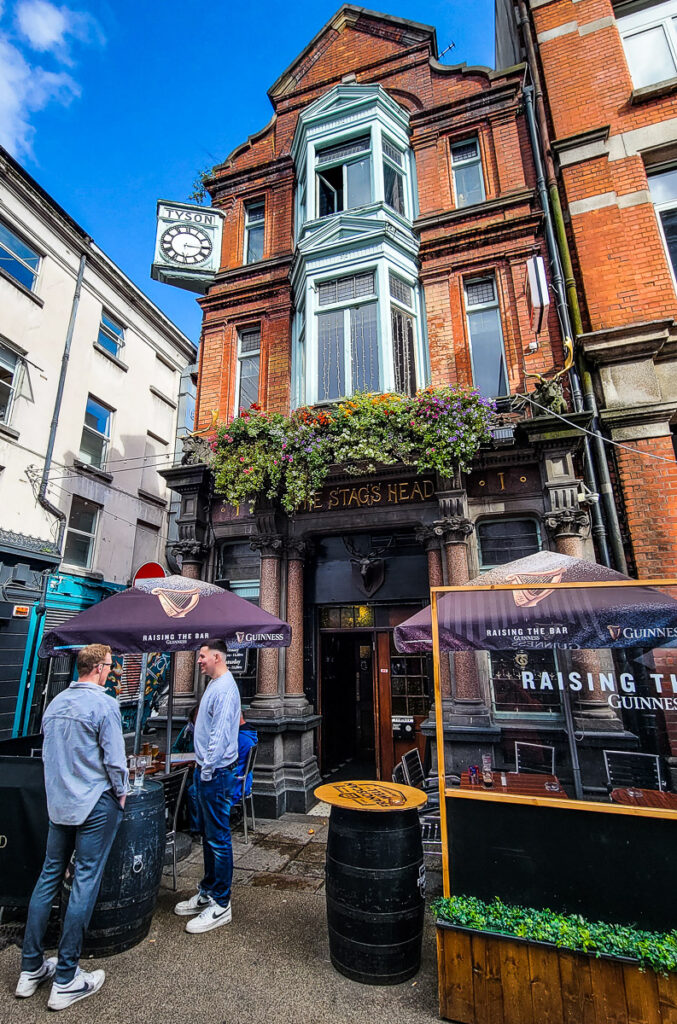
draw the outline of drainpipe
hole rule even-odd
[[[547,224],[548,220],[554,223],[556,246],[551,258],[558,269],[560,280],[563,272],[566,301],[562,303],[563,308],[569,303],[564,322],[577,338],[582,332],[582,322],[569,246],[564,223],[552,154],[539,68],[533,41],[532,29],[524,0],[518,0],[518,25],[522,30],[533,85],[524,89],[527,118],[534,159],[543,168],[540,159],[539,133],[543,146],[547,192],[544,187],[540,193]],[[598,506],[593,506],[593,533],[598,542],[601,557],[605,565],[610,566],[607,538],[615,567],[620,572],[627,573],[627,564],[621,538],[620,525],[611,482],[604,444],[600,431],[599,413],[590,372],[584,361],[578,353],[578,372],[570,371],[572,392],[577,410],[581,408],[581,384],[583,407],[591,413],[592,445],[586,436],[585,451],[586,475],[592,490],[600,494],[606,527]],[[538,130],[534,114],[534,105],[538,121]]]
[[[70,316],[62,358],[60,373],[50,429],[46,456],[38,496],[39,504],[59,520],[59,528],[57,546],[61,554],[66,522],[66,514],[51,502],[46,496],[58,422],[60,414],[71,347],[86,262],[86,254],[82,253],[80,260],[80,264],[71,309]],[[87,237],[86,242],[92,241]]]
[[[537,185],[545,220],[546,243],[550,259],[553,279],[553,287],[565,334],[571,338],[572,330],[557,242],[554,231],[552,215],[547,193],[533,106],[533,86],[524,86],[523,91],[527,123],[536,173]],[[592,531],[595,538],[602,563],[607,567],[611,565],[607,541],[607,533],[600,508],[598,503],[594,503],[591,508],[592,520]],[[584,435],[584,474],[587,485],[593,493],[600,493],[591,452],[590,441],[588,435]],[[583,408],[580,385],[577,373],[573,367],[570,371],[570,378],[575,409],[580,412]]]
[[[57,519],[59,524],[56,546],[61,556],[66,524],[66,514],[48,499],[46,495],[55,441],[55,437],[62,403],[72,340],[86,262],[86,256],[84,252],[80,258],[80,262],[63,353],[44,466],[37,501],[46,511]],[[41,625],[46,609],[47,573],[43,577],[39,602],[36,608],[36,620],[31,645],[30,655],[27,661],[28,673],[22,701],[22,707],[19,722],[24,718],[21,728],[25,729],[31,702],[34,679],[33,667],[41,636]],[[88,243],[92,240],[87,236],[84,241]]]

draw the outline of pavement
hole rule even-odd
[[[177,892],[172,891],[171,869],[165,871],[149,936],[132,949],[106,959],[82,961],[85,970],[103,967],[107,979],[100,992],[60,1013],[64,1019],[75,1024],[281,1024],[421,1024],[438,1020],[435,932],[431,913],[426,913],[421,971],[412,979],[395,987],[357,984],[338,973],[330,963],[325,909],[324,862],[328,820],[323,814],[287,814],[276,820],[257,821],[256,831],[246,846],[240,829],[234,835],[233,923],[195,937],[184,932],[186,920],[173,914],[174,903],[193,894],[202,873],[201,847],[196,844],[178,867]],[[12,996],[20,968],[20,949],[11,944],[0,953],[0,1024],[53,1024],[56,1014],[47,1010],[48,986],[24,1001]],[[438,859],[426,858],[428,903],[441,889]]]

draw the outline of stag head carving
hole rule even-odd
[[[370,598],[383,584],[385,577],[385,560],[380,557],[392,544],[394,538],[391,536],[379,546],[373,546],[369,552],[365,554],[359,551],[350,539],[343,538],[344,545],[350,556],[350,561],[353,568],[353,577],[359,588]]]

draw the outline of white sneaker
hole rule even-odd
[[[54,1010],[60,1010],[68,1007],[72,1004],[93,994],[101,988],[105,980],[105,973],[102,969],[89,972],[78,969],[75,976],[69,983],[60,984],[54,981],[48,1002],[48,1008]]]
[[[202,933],[220,926],[231,922],[232,918],[231,903],[225,908],[212,901],[211,905],[207,907],[196,917],[187,923],[185,931],[192,934]]]
[[[19,978],[15,992],[15,997],[24,998],[32,996],[40,985],[47,980],[53,978],[56,970],[57,958],[44,959],[40,968],[33,971],[22,971]]]
[[[174,913],[180,916],[193,916],[208,908],[214,904],[213,899],[209,896],[198,891],[194,896],[187,900],[182,901],[175,905],[174,909]]]

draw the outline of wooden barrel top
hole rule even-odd
[[[313,793],[319,800],[340,808],[360,811],[381,812],[403,811],[419,807],[426,803],[427,795],[421,790],[411,787],[390,782],[382,782],[371,780],[352,780],[321,785]]]

